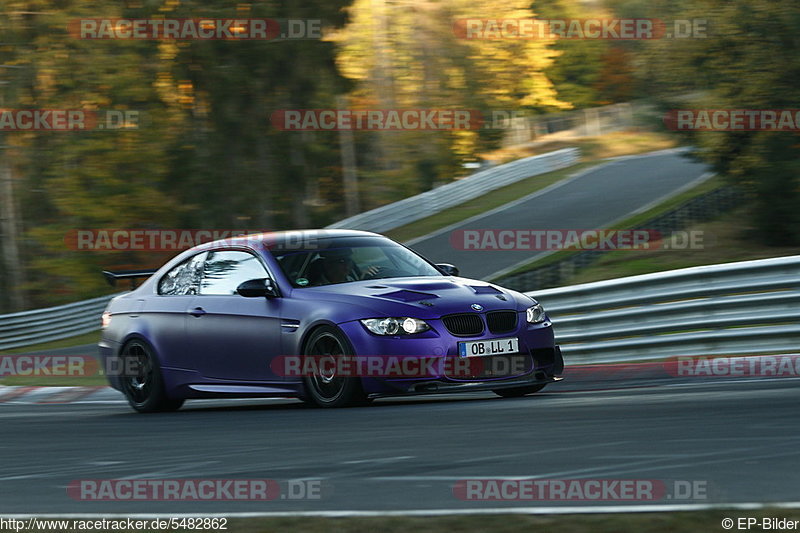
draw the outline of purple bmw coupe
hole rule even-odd
[[[484,282],[459,277],[454,265],[432,263],[411,250],[383,236],[362,231],[320,230],[249,235],[203,244],[182,253],[156,271],[103,272],[110,281],[148,277],[138,288],[114,298],[104,312],[100,351],[111,386],[123,392],[131,406],[140,413],[178,409],[186,399],[229,397],[298,397],[314,405],[332,407],[359,404],[381,396],[488,390],[507,398],[538,392],[548,383],[561,379],[563,360],[551,324],[541,305],[530,297]]]

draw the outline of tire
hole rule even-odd
[[[120,353],[125,369],[120,379],[122,390],[130,406],[138,412],[143,413],[173,411],[179,409],[184,403],[184,399],[174,399],[168,398],[164,390],[163,378],[158,360],[153,350],[146,342],[137,339],[127,342]]]
[[[496,389],[492,391],[499,396],[506,398],[512,398],[521,397],[526,395],[535,393],[540,391],[546,386],[546,382],[545,384],[531,385],[533,386],[515,388],[503,389]]]
[[[307,402],[319,407],[342,407],[368,403],[359,378],[335,376],[335,372],[329,375],[322,375],[318,373],[303,378]],[[315,330],[305,344],[304,355],[313,356],[328,356],[334,358],[345,355],[353,355],[353,350],[348,340],[338,329],[328,326],[324,326]]]

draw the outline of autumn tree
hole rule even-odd
[[[800,4],[765,0],[696,0],[698,1],[662,2],[659,7],[676,19],[707,21],[706,35],[687,39],[665,39],[648,43],[638,74],[650,94],[658,100],[664,109],[721,109],[766,110],[797,109],[800,92]],[[771,245],[800,244],[800,182],[797,156],[800,139],[795,129],[786,131],[696,131],[687,133],[691,142],[698,146],[700,157],[711,165],[715,171],[742,187],[752,201],[754,222],[758,230],[758,238]]]
[[[20,211],[21,256],[17,261],[28,275],[27,289],[33,306],[82,299],[108,291],[99,274],[100,269],[160,265],[169,255],[139,251],[92,252],[75,250],[65,238],[76,229],[115,228],[143,229],[180,228],[271,229],[318,225],[324,216],[310,209],[318,182],[340,176],[338,142],[328,133],[294,135],[270,129],[269,115],[277,109],[332,106],[336,96],[346,91],[346,81],[336,73],[332,43],[311,39],[303,41],[192,41],[124,39],[81,39],[69,31],[71,21],[88,18],[278,18],[320,19],[330,26],[343,23],[342,2],[240,4],[222,1],[208,2],[83,3],[42,0],[6,3],[2,61],[16,67],[14,82],[3,85],[3,104],[9,108],[112,110],[136,110],[143,119],[137,128],[72,132],[35,131],[7,133]]]
[[[534,14],[522,2],[516,6],[494,0],[469,1],[463,0],[400,2],[389,0],[356,0],[349,9],[350,22],[332,38],[339,47],[337,62],[341,73],[356,83],[349,97],[350,107],[364,109],[438,109],[538,111],[565,107],[544,72],[553,60],[552,39],[463,39],[453,27],[464,19],[532,18]],[[448,181],[460,172],[460,164],[482,150],[498,146],[502,131],[480,130],[379,132],[359,135],[362,185],[372,205],[429,189],[435,182]]]
[[[604,78],[614,72],[603,68],[612,56],[612,42],[600,39],[557,39],[552,47],[557,53],[551,65],[545,69],[545,73],[551,81],[560,98],[578,109],[596,106],[607,101],[607,96],[597,93],[602,92],[605,84]],[[580,0],[535,0],[532,6],[537,18],[544,20],[568,20],[612,17],[611,13],[598,5],[588,6]]]

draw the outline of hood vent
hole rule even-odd
[[[439,297],[433,294],[407,290],[400,290],[398,291],[376,295],[377,296],[394,300],[404,302],[416,302],[422,300],[429,300]]]
[[[502,291],[499,290],[492,286],[486,285],[488,286],[469,286],[476,294],[492,294],[490,295],[502,294]]]

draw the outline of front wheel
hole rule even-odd
[[[121,378],[122,390],[132,408],[141,413],[178,410],[184,403],[183,399],[171,399],[166,396],[161,370],[154,352],[147,343],[139,340],[132,340],[125,345],[120,355],[124,370]]]
[[[337,359],[347,355],[352,355],[353,351],[347,339],[336,328],[326,326],[318,329],[313,333],[306,344],[304,352],[305,356],[311,356],[318,361],[329,359],[334,363],[330,365],[317,365],[321,367],[311,375],[303,378],[305,388],[308,401],[320,407],[342,407],[355,404],[366,403],[366,398],[359,378],[337,375],[335,363]]]
[[[526,387],[513,388],[505,389],[496,389],[492,391],[496,394],[504,398],[512,398],[521,397],[526,395],[535,393],[541,391],[547,384],[539,384]]]

